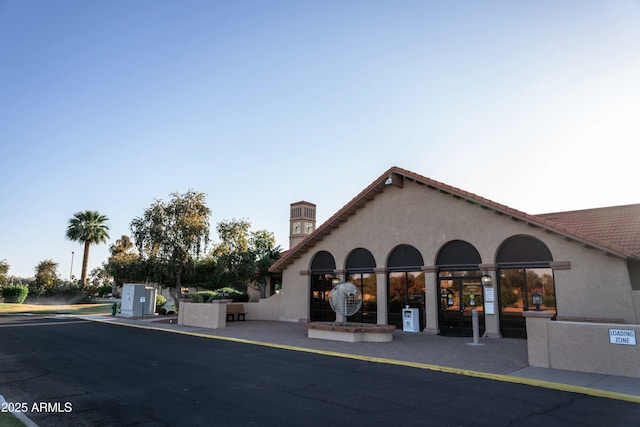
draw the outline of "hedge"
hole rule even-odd
[[[5,303],[13,303],[22,304],[25,300],[28,294],[29,290],[28,286],[22,285],[14,285],[12,286],[6,286],[1,289],[1,294],[3,298]]]
[[[210,302],[214,300],[225,299],[230,299],[234,302],[248,302],[249,296],[246,294],[230,287],[226,287],[212,291],[208,290],[203,291],[199,291],[194,295],[191,296],[191,302]]]

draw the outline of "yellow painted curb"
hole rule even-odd
[[[187,331],[183,331],[151,326],[126,323],[87,317],[81,317],[92,321],[130,327],[176,333],[186,335],[227,341],[274,348],[357,360],[370,362],[408,367],[439,372],[449,373],[498,381],[520,384],[556,390],[631,402],[640,404],[640,396],[637,396],[585,387],[529,378],[483,372],[457,368],[391,359],[314,349],[266,342]]]

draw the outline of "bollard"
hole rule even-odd
[[[478,314],[477,309],[473,309],[472,312],[472,320],[473,340],[473,344],[477,345],[479,342],[479,325]]]

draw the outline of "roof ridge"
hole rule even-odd
[[[395,173],[404,177],[467,200],[504,215],[508,215],[515,219],[549,230],[570,239],[580,241],[587,246],[591,246],[624,258],[632,257],[640,259],[640,255],[618,245],[587,234],[545,218],[541,215],[529,214],[461,189],[396,166],[392,166],[361,191],[315,230],[271,266],[270,270],[277,269],[295,255],[311,246],[313,241],[321,240],[323,236],[331,233],[334,223],[346,214],[350,216],[350,212],[360,209],[365,204],[360,202],[363,198],[377,187],[384,187],[391,175]]]

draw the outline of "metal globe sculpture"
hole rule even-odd
[[[346,318],[358,312],[362,304],[362,295],[357,286],[349,282],[344,282],[334,286],[329,295],[329,303],[334,312],[343,316],[343,324],[346,325]]]

